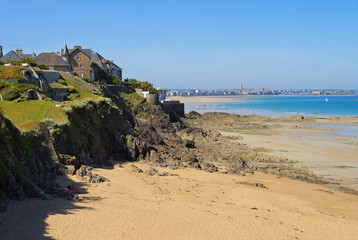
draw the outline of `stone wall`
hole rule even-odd
[[[184,103],[180,103],[179,101],[164,101],[162,105],[163,111],[170,115],[169,116],[171,122],[175,122],[179,121],[180,118],[184,117],[185,113],[184,108]]]
[[[159,95],[157,94],[147,94],[146,96],[146,100],[149,104],[154,105],[158,105],[159,103]]]
[[[70,53],[70,63],[73,67],[74,72],[78,75],[77,76],[81,77],[81,73],[83,73],[83,77],[89,78],[91,77],[90,74],[91,66],[90,68],[91,63],[91,59],[80,50],[78,49],[77,49]],[[76,57],[78,54],[80,57],[80,59],[78,61]],[[80,64],[83,64],[83,68],[81,68]]]

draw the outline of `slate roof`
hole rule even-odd
[[[22,54],[22,57],[25,58],[30,58],[34,59],[34,55],[32,54]]]
[[[42,53],[36,57],[35,60],[37,63],[46,65],[55,66],[71,66],[69,63],[62,59],[63,58],[55,53]]]
[[[6,62],[8,60],[18,60],[22,58],[14,51],[12,49],[11,51],[4,55],[1,59],[2,61]]]

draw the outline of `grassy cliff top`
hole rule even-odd
[[[20,72],[23,70],[25,70],[25,67],[19,66],[8,66],[0,65],[0,79],[24,79],[23,74]]]

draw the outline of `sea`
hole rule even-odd
[[[358,116],[358,96],[275,96],[269,97],[263,96],[261,97],[243,97],[237,98],[237,102],[197,103],[185,104],[185,111],[188,112],[193,110],[200,113],[209,112],[222,112],[245,115],[251,115],[253,114],[263,116],[291,116],[295,115],[312,116]]]

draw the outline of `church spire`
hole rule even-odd
[[[62,57],[64,61],[65,59],[65,61],[69,62],[70,59],[70,55],[67,47],[67,44],[65,44],[65,48],[63,50]]]
[[[67,44],[65,44],[65,46],[63,56],[69,56],[69,52],[67,46]]]

